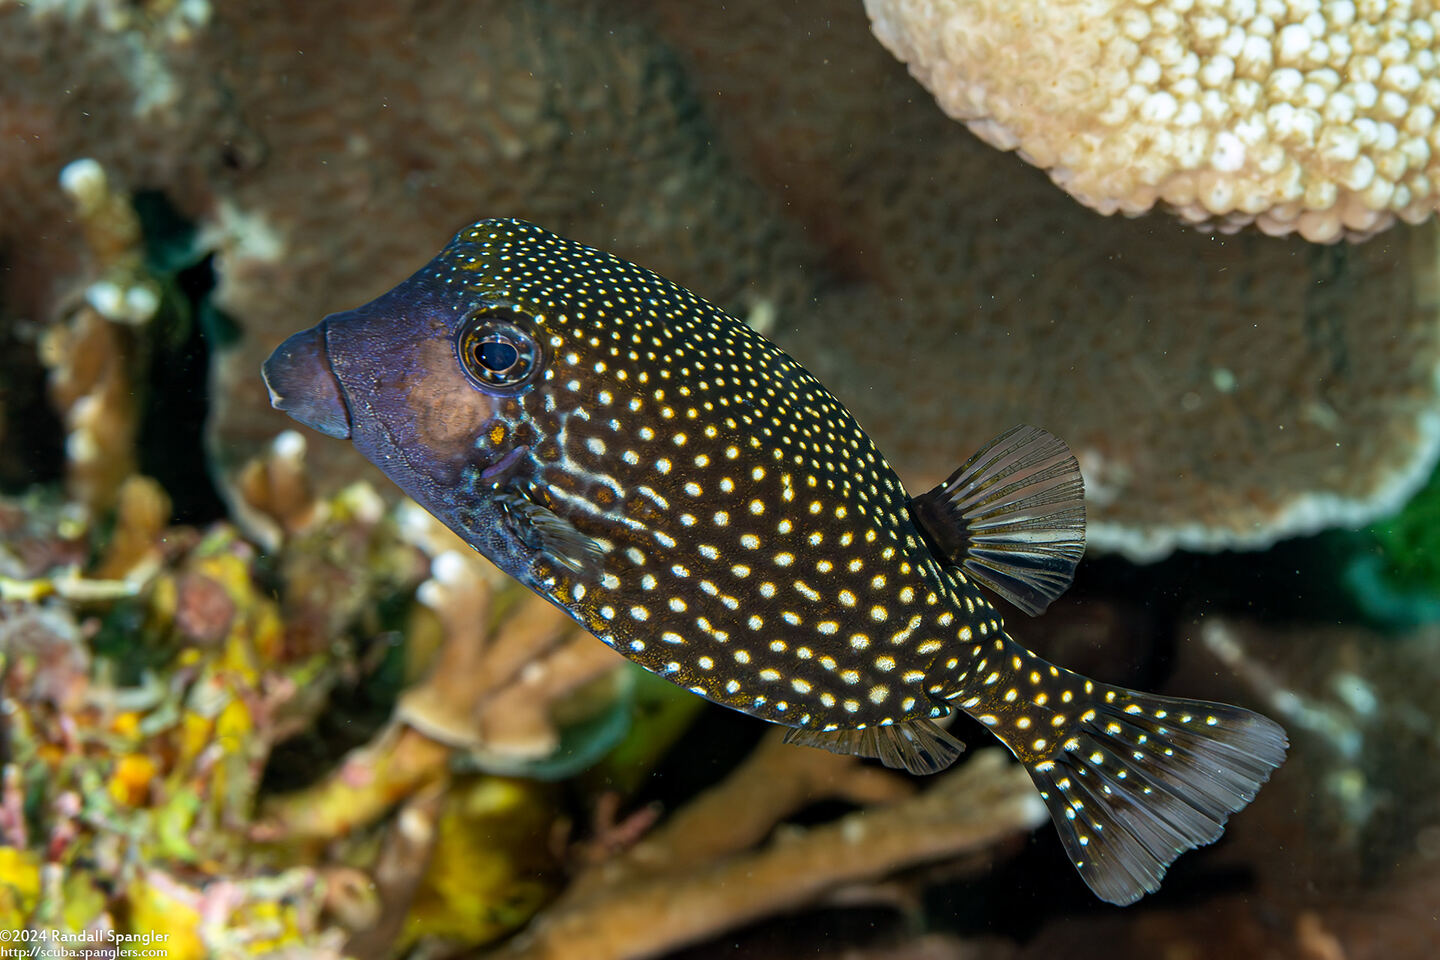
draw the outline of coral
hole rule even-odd
[[[83,158],[71,162],[60,171],[59,186],[72,202],[98,279],[84,290],[85,301],[100,315],[115,322],[143,324],[153,317],[159,305],[159,298],[153,284],[144,277],[143,237],[140,221],[129,196],[114,189],[101,165],[93,159]]]
[[[224,467],[233,467],[283,426],[256,374],[262,360],[295,326],[297,317],[319,316],[377,295],[414,269],[416,255],[479,213],[515,212],[600,243],[622,237],[625,249],[719,297],[743,301],[802,283],[798,259],[766,215],[777,205],[728,168],[725,152],[715,150],[683,77],[663,48],[600,4],[585,2],[450,2],[436,4],[392,2],[368,6],[361,17],[350,8],[308,4],[300,14],[281,4],[262,15],[217,10],[209,42],[220,76],[237,94],[236,112],[254,163],[221,192],[204,218],[203,242],[216,252],[215,304],[239,323],[243,335],[214,357],[212,433]],[[311,453],[321,480],[375,474],[337,444],[323,444]],[[360,208],[378,227],[370,230],[356,220]],[[375,109],[373,91],[384,91],[383,108]]]
[[[113,190],[102,167],[92,159],[75,160],[60,172],[62,190],[73,200],[94,274],[79,303],[60,308],[61,316],[48,328],[40,345],[40,356],[49,371],[50,397],[66,424],[67,482],[70,496],[98,514],[113,506],[120,486],[136,469],[140,402],[136,383],[143,381],[145,344],[140,330],[124,328],[145,325],[160,306],[156,287],[144,271],[140,222],[128,196]]]
[[[1349,538],[1343,581],[1354,601],[1365,614],[1379,623],[1402,627],[1440,621],[1440,474],[1436,474],[1398,511]]]
[[[477,211],[520,212],[598,242],[622,236],[630,253],[720,296],[745,301],[800,287],[801,262],[767,212],[779,207],[726,165],[671,58],[642,31],[589,0],[418,4],[394,0],[356,11],[337,4],[229,6],[188,3],[143,13],[112,4],[0,5],[0,33],[8,76],[0,136],[17,147],[0,159],[0,257],[10,266],[0,298],[7,315],[52,319],[61,301],[88,285],[84,231],[66,221],[71,202],[56,186],[67,163],[85,156],[130,190],[159,192],[198,227],[198,253],[213,253],[218,282],[212,304],[237,323],[215,352],[213,452],[230,475],[282,429],[254,372],[298,316],[317,315],[380,292],[410,270],[413,251],[427,248]],[[317,453],[328,476],[356,472],[359,464],[332,445]],[[359,209],[387,221],[385,230],[356,229]],[[54,91],[71,91],[58,110]]]
[[[0,8],[8,76],[0,122],[16,148],[0,158],[0,317],[55,322],[100,275],[60,173],[76,158],[91,158],[126,195],[157,192],[196,225],[195,257],[211,254],[218,282],[210,301],[227,319],[212,330],[210,449],[225,495],[249,529],[239,472],[283,427],[254,371],[298,317],[318,317],[390,288],[466,219],[514,212],[652,267],[762,325],[840,393],[915,488],[943,477],[978,443],[1016,422],[1034,421],[1073,442],[1091,485],[1092,544],[1151,559],[1177,548],[1256,546],[1321,526],[1361,524],[1396,507],[1436,459],[1433,232],[1401,227],[1356,250],[1321,251],[1259,236],[1203,237],[1155,223],[1098,220],[919,101],[901,68],[874,42],[859,8],[746,2],[709,7],[563,0],[416,5],[397,0],[338,15],[326,4],[215,7],[208,19],[126,16],[98,6]],[[312,443],[311,478],[321,496],[372,473],[344,444]]]
[[[534,774],[533,761],[555,759],[562,742],[556,711],[572,726],[619,703],[628,714],[628,687],[632,674],[622,657],[600,644],[562,611],[527,590],[519,590],[490,565],[468,553],[444,552],[434,559],[432,579],[421,587],[420,598],[439,616],[445,634],[424,681],[407,690],[396,706],[397,719],[443,742],[467,748],[471,763],[492,771]],[[581,752],[575,767],[584,768],[615,743],[624,730],[610,725],[614,735],[600,734],[598,741]],[[509,609],[497,624],[489,608],[493,603]]]
[[[983,849],[1004,837],[1045,819],[1023,772],[989,753],[915,797],[906,779],[847,758],[766,741],[741,770],[646,834],[653,812],[618,825],[609,813],[597,815],[597,838],[576,844],[572,858],[584,868],[555,904],[542,908],[549,886],[527,887],[522,878],[546,872],[542,864],[523,871],[516,866],[526,851],[544,847],[533,839],[552,801],[535,780],[455,778],[456,762],[554,777],[577,771],[577,763],[552,759],[576,710],[576,691],[615,673],[622,661],[553,608],[467,557],[443,551],[418,594],[437,617],[443,633],[427,679],[402,695],[391,722],[374,740],[349,754],[335,771],[305,791],[268,798],[250,835],[268,844],[320,841],[363,834],[400,803],[390,842],[408,844],[412,854],[396,858],[389,894],[382,880],[379,910],[355,936],[370,957],[384,954],[381,944],[439,937],[469,944],[484,942],[538,914],[523,939],[500,955],[563,956],[564,945],[583,941],[595,956],[639,956],[672,947],[861,880],[880,877],[904,865]],[[826,797],[842,799],[871,809],[767,845],[764,839],[788,816]],[[455,793],[487,798],[469,826],[446,819],[444,804],[468,804]],[[412,624],[410,640],[424,648],[425,627]],[[429,531],[410,531],[418,542],[437,535]],[[581,749],[580,763],[592,763],[594,751]],[[639,918],[670,917],[659,926]],[[616,694],[601,685],[602,701]]]
[[[418,802],[428,792],[447,789],[457,754],[465,756],[469,765],[557,775],[576,768],[576,761],[555,758],[562,741],[551,714],[558,704],[566,721],[574,720],[574,689],[615,671],[621,660],[586,635],[584,649],[572,649],[576,627],[559,612],[516,587],[498,589],[504,579],[481,562],[445,552],[435,560],[438,575],[419,592],[438,613],[445,632],[427,680],[402,694],[391,723],[374,740],[351,753],[332,774],[308,790],[269,799],[251,833],[265,842],[345,836],[381,819],[396,802]],[[484,913],[454,905],[455,892],[441,894],[439,874],[462,869],[473,882],[481,859],[499,871],[496,890],[472,884],[462,899],[510,903],[516,911],[504,930],[526,920],[532,911],[520,910],[510,864],[524,850],[546,847],[520,830],[519,821],[535,810],[541,795],[521,781],[483,778],[462,789],[520,794],[504,808],[511,811],[507,827],[476,825],[466,829],[514,839],[513,850],[492,850],[449,865],[456,847],[478,842],[447,828],[426,874],[427,854],[408,865],[430,879],[412,878],[402,899],[385,901],[391,938],[400,936],[399,919],[431,936],[461,916],[471,917],[471,928]],[[425,649],[424,626],[412,624],[411,644]],[[466,942],[483,942],[504,929],[483,936],[472,928]],[[421,910],[426,889],[442,901]],[[583,763],[593,762],[594,748],[578,751]],[[367,938],[373,940],[385,923],[378,919]],[[411,897],[417,898],[416,913],[406,914]],[[602,738],[600,748],[614,744],[614,736]]]
[[[6,316],[50,323],[65,303],[83,296],[90,285],[103,279],[108,243],[94,250],[91,238],[122,238],[127,231],[112,218],[124,210],[103,198],[118,186],[126,193],[163,187],[185,208],[199,208],[209,174],[220,172],[223,145],[237,133],[224,112],[225,94],[196,61],[195,31],[172,28],[178,17],[140,8],[159,5],[8,3],[0,6],[0,34],[5,40],[3,56],[11,81],[6,84],[0,132],[7,149],[0,151],[0,208],[7,214],[0,235],[0,256],[8,266],[3,299]],[[132,285],[117,283],[123,304]],[[89,214],[76,217],[77,201]],[[195,2],[175,5],[193,9]]]
[[[646,4],[665,36],[683,51],[732,147],[827,249],[847,283],[826,285],[812,308],[782,308],[772,335],[842,397],[914,491],[944,479],[979,444],[1015,423],[1034,422],[1068,441],[1078,455],[1087,484],[1088,542],[1148,562],[1177,549],[1253,548],[1324,527],[1359,525],[1397,509],[1424,480],[1440,452],[1435,226],[1401,226],[1362,246],[1326,248],[1256,235],[1205,236],[1163,221],[1102,219],[1055,192],[1035,171],[985,146],[920,102],[902,70],[874,43],[859,9],[753,0],[711,7]],[[790,70],[757,70],[761,63],[804,65]]]
[[[237,470],[235,511],[261,542],[271,549],[277,548],[286,535],[291,535],[313,525],[316,520],[314,513],[319,504],[313,493],[310,480],[304,469],[304,460],[308,446],[304,437],[296,431],[284,431],[275,438],[269,451],[254,457]]]
[[[1417,838],[1440,828],[1440,766],[1420,759],[1440,757],[1440,711],[1432,699],[1440,674],[1434,653],[1440,633],[1433,625],[1398,638],[1350,627],[1277,631],[1246,623],[1210,617],[1200,625],[1199,637],[1207,653],[1235,673],[1294,735],[1307,737],[1308,749],[1296,756],[1288,781],[1304,795],[1289,799],[1288,816],[1299,814],[1308,828],[1331,838],[1323,848],[1309,848],[1310,863],[1291,858],[1290,864],[1313,888],[1348,893],[1380,883],[1417,849]]]
[[[96,567],[95,574],[100,579],[127,579],[133,582],[145,582],[155,574],[164,557],[160,547],[162,533],[169,523],[171,511],[170,499],[162,487],[151,478],[133,475],[126,478],[118,489],[113,528],[103,556]]]
[[[477,564],[467,547],[363,471],[344,445],[280,432],[255,368],[280,333],[391,286],[460,223],[489,212],[528,216],[657,268],[764,327],[843,395],[915,487],[947,474],[977,442],[1018,420],[1037,420],[1073,440],[1091,479],[1094,540],[1147,557],[1184,546],[1258,545],[1305,527],[1367,520],[1417,484],[1434,455],[1434,229],[1398,226],[1364,245],[1317,248],[1253,234],[1207,238],[1165,222],[1100,219],[939,114],[868,32],[859,4],[737,2],[707,5],[577,0],[215,6],[195,1],[0,4],[0,363],[2,483],[61,478],[62,462],[35,456],[35,436],[61,433],[40,411],[37,346],[50,329],[57,384],[82,368],[105,371],[101,334],[137,345],[113,380],[141,390],[136,410],[152,418],[170,294],[154,250],[156,195],[196,228],[185,262],[211,256],[219,285],[199,311],[215,361],[211,395],[169,399],[212,408],[211,453],[240,526],[174,527],[188,491],[120,469],[102,483],[113,511],[60,498],[59,482],[0,502],[0,927],[164,931],[170,956],[382,956],[487,949],[501,956],[568,955],[585,936],[613,956],[636,956],[723,935],[776,912],[857,903],[921,913],[919,890],[1023,848],[1023,858],[968,884],[959,923],[1024,911],[1024,944],[933,935],[892,956],[1123,955],[1127,943],[1191,957],[1222,941],[1275,954],[1397,955],[1433,929],[1435,825],[1424,634],[1387,660],[1385,638],[1229,626],[1249,663],[1265,648],[1285,716],[1298,718],[1297,759],[1222,844],[1176,869],[1171,895],[1140,912],[1062,916],[1082,893],[1046,832],[1023,839],[1041,813],[1021,771],[984,752],[947,777],[919,783],[847,759],[768,742],[709,794],[690,795],[740,752],[730,729],[686,732],[696,698],[607,667],[604,647]],[[1073,650],[1091,657],[1120,628],[1134,635],[1110,669],[1156,669],[1165,596],[1131,627],[1076,600]],[[1345,672],[1360,674],[1381,706],[1363,716],[1364,686],[1333,684]],[[1413,788],[1390,773],[1403,752],[1422,770]],[[1208,678],[1225,673],[1209,654],[1181,671]],[[927,926],[958,922],[926,896]],[[144,293],[155,282],[161,306],[142,326]],[[1295,676],[1308,655],[1320,661],[1313,684]],[[1040,899],[1050,929],[1031,940]]]
[[[245,956],[304,945],[307,957],[354,955],[365,944],[371,957],[419,940],[483,943],[521,924],[551,895],[558,879],[549,842],[557,816],[552,788],[531,782],[451,774],[453,749],[401,725],[342,766],[334,781],[283,802],[261,803],[262,774],[273,746],[314,725],[329,696],[357,668],[344,648],[352,631],[377,631],[380,605],[414,592],[426,559],[363,484],[323,501],[297,495],[283,500],[308,519],[285,533],[272,564],[281,587],[278,601],[258,584],[261,556],[223,524],[203,533],[165,526],[169,498],[153,482],[133,475],[123,486],[113,527],[72,520],[75,505],[40,500],[22,509],[0,502],[16,577],[0,578],[0,711],[7,717],[0,746],[0,926],[159,937],[176,957]],[[614,654],[578,659],[565,641],[576,629],[555,610],[514,603],[514,586],[496,601],[505,667],[481,673],[528,696],[564,700],[598,674],[613,672]],[[461,566],[423,592],[457,642],[487,640],[462,615],[490,602],[495,586],[455,554],[442,554],[439,568]],[[523,704],[519,726],[484,722],[483,733],[514,728],[526,757],[559,749],[548,714]],[[68,523],[88,539],[103,581],[57,561],[66,556],[59,530]],[[354,838],[323,853],[295,840],[353,832]],[[348,788],[339,826],[326,798],[336,782]],[[431,700],[420,686],[405,711],[423,715]],[[404,531],[420,543],[440,540],[411,521]],[[556,649],[529,649],[537,631],[553,636]],[[361,790],[367,786],[383,792],[367,807]],[[427,627],[412,616],[417,649]]]
[[[1044,811],[1020,770],[995,751],[983,752],[912,797],[893,774],[861,766],[852,759],[786,746],[774,736],[767,738],[744,765],[621,856],[589,868],[521,934],[492,956],[528,960],[570,957],[575,944],[584,943],[587,957],[603,960],[652,956],[751,920],[802,905],[830,891],[910,865],[983,849],[1045,820]],[[832,822],[804,829],[790,828],[766,842],[776,823],[808,802],[840,796],[870,806]]]
[[[65,323],[50,328],[42,345],[42,355],[49,370],[52,402],[63,413],[66,429],[67,473],[72,495],[96,513],[112,507],[120,485],[136,468],[135,442],[138,427],[130,359],[134,348],[131,337],[88,305],[80,307]]]
[[[204,533],[165,526],[169,498],[151,481],[133,475],[123,484],[114,525],[89,524],[77,504],[40,499],[0,503],[7,529],[4,579],[0,579],[0,705],[6,718],[0,750],[0,839],[7,848],[0,887],[0,927],[99,932],[105,936],[160,936],[171,956],[256,955],[304,943],[308,957],[339,956],[350,929],[366,926],[365,896],[355,894],[357,870],[373,866],[364,849],[345,852],[354,862],[337,862],[256,842],[249,834],[268,755],[275,744],[313,725],[329,694],[355,668],[344,653],[346,632],[377,617],[377,604],[419,582],[404,561],[349,574],[332,630],[319,650],[307,636],[305,610],[336,597],[334,568],[316,545],[321,533],[334,550],[367,541],[374,557],[424,558],[353,491],[313,505],[308,513],[325,521],[290,538],[280,569],[289,577],[283,606],[258,584],[259,555],[223,524]],[[84,544],[78,556],[96,558],[92,572],[72,563],[67,530]],[[286,608],[301,614],[293,626],[281,619]]]
[[[618,800],[596,797],[595,830],[558,855],[563,831],[556,789],[532,780],[456,774],[454,762],[473,746],[442,743],[397,715],[393,722],[316,786],[296,794],[262,797],[257,819],[247,810],[256,770],[249,766],[226,840],[199,825],[237,775],[214,772],[315,717],[304,693],[334,685],[324,674],[289,683],[272,671],[304,646],[275,637],[273,625],[291,590],[283,577],[279,607],[247,585],[251,553],[223,529],[201,538],[159,534],[182,545],[150,582],[148,642],[128,659],[168,677],[165,657],[178,657],[183,679],[112,690],[104,684],[107,628],[90,641],[61,597],[5,609],[6,696],[21,724],[0,789],[0,831],[17,853],[0,863],[0,919],[77,928],[125,903],[133,930],[158,929],[201,951],[292,938],[337,955],[380,958],[404,943],[428,950],[482,944],[528,923],[496,956],[562,956],[579,941],[600,956],[647,956],[715,935],[760,917],[839,895],[847,902],[892,902],[870,883],[910,864],[981,851],[1043,819],[1022,771],[990,751],[916,793],[914,781],[844,757],[765,741],[732,776],[658,822],[650,806],[617,820]],[[1198,943],[1221,917],[1237,950],[1265,943],[1309,949],[1337,940],[1347,949],[1367,932],[1344,910],[1316,914],[1312,892],[1352,903],[1357,886],[1388,883],[1396,861],[1424,851],[1435,814],[1435,785],[1422,776],[1393,796],[1386,768],[1436,749],[1427,696],[1435,680],[1428,632],[1397,648],[1350,630],[1271,638],[1261,629],[1211,619],[1179,670],[1184,676],[1215,675],[1215,650],[1291,728],[1306,751],[1279,773],[1280,800],[1260,800],[1263,822],[1237,821],[1236,838],[1205,859],[1222,865],[1236,854],[1279,857],[1262,870],[1264,896],[1200,900],[1190,913],[1163,904],[1120,932],[1085,934],[1062,920],[1041,943],[1134,943],[1158,950]],[[404,628],[406,646],[443,650],[448,639],[477,645],[476,673],[522,685],[527,663],[564,653],[567,627],[554,611],[525,604],[526,594],[452,552],[444,532],[406,510],[377,514],[344,502],[375,503],[353,493],[305,506],[324,539],[305,526],[286,537],[280,551],[308,551],[330,538],[351,555],[385,555],[387,536],[438,549],[420,607]],[[63,765],[54,787],[62,792],[38,820],[21,802],[47,749],[27,752],[29,718],[64,714],[81,744],[94,735],[91,710],[119,698],[126,716],[105,728],[131,738],[89,758],[100,770],[93,789],[67,801]],[[259,682],[279,697],[271,708],[233,712],[232,727],[202,726],[173,746],[174,729],[195,725],[191,713],[215,695],[213,665],[232,662],[242,683],[251,657],[234,647],[241,637],[267,668]],[[144,870],[103,894],[94,877],[64,859],[46,888],[44,849],[93,849],[94,820],[136,843]],[[1123,626],[1112,614],[1077,604],[1060,631],[1084,647]],[[175,798],[173,769],[197,748],[222,784]],[[1252,902],[1296,905],[1276,923],[1259,923]],[[861,809],[818,824],[812,811],[829,799]],[[412,583],[359,578],[351,589],[414,592]],[[180,614],[187,583],[209,598],[189,618]],[[1381,899],[1364,907],[1371,915],[1425,908]],[[957,956],[1010,956],[1010,946],[994,943]],[[464,683],[429,684],[428,698],[471,689]],[[1315,829],[1335,840],[1329,845],[1306,842],[1294,832]],[[64,915],[51,889],[64,877]],[[1288,900],[1273,890],[1311,890]],[[810,827],[787,825],[802,811]],[[347,542],[347,525],[365,532]],[[346,670],[343,656],[326,673]]]
[[[395,803],[446,777],[452,749],[412,728],[392,726],[372,742],[348,755],[337,770],[321,783],[302,792],[269,798],[251,834],[257,839],[267,841],[340,837],[381,818]]]
[[[215,155],[201,146],[209,137],[226,135],[223,119],[215,116],[216,89],[196,75],[181,90],[174,68],[189,57],[191,33],[168,25],[184,19],[174,8],[204,6],[191,0],[165,11],[158,5],[80,4],[0,4],[0,29],[8,81],[0,110],[0,212],[0,262],[6,267],[0,289],[0,331],[13,355],[5,364],[23,382],[32,380],[35,352],[51,339],[51,368],[81,361],[65,357],[65,324],[93,327],[96,313],[133,329],[109,331],[128,348],[122,357],[100,354],[86,361],[91,371],[110,367],[142,389],[149,381],[147,345],[155,331],[132,326],[151,325],[162,294],[145,258],[143,227],[131,202],[135,195],[164,184],[167,191],[188,200],[184,164]],[[103,476],[109,454],[129,454],[135,427],[124,410],[105,407],[130,402],[120,384],[107,393],[91,393],[100,403],[71,410],[71,457],[89,457],[84,468]],[[37,468],[52,456],[48,419],[30,404],[12,402],[6,402],[7,436],[22,444],[22,460],[39,459],[23,480],[46,479]],[[125,474],[110,468],[112,479]]]
[[[275,438],[268,449],[240,467],[235,512],[274,555],[277,578],[287,586],[281,602],[287,627],[287,646],[293,650],[322,651],[358,624],[377,630],[376,597],[399,595],[415,588],[425,577],[428,561],[423,549],[408,543],[379,495],[364,481],[348,485],[327,498],[316,497],[306,477],[307,446],[301,435],[288,431]]]
[[[625,684],[610,682],[626,662],[585,633],[557,609],[507,581],[485,561],[447,552],[434,560],[435,576],[420,586],[419,595],[439,616],[441,637],[431,640],[424,618],[413,618],[407,631],[412,659],[428,659],[425,679],[403,691],[389,723],[372,741],[352,752],[330,776],[304,791],[271,799],[256,834],[267,839],[340,836],[377,819],[396,802],[444,778],[458,755],[470,766],[486,770],[556,777],[590,764],[625,731],[604,729],[583,748],[568,744],[573,757],[560,755],[565,731],[586,718],[586,698],[576,693],[591,686],[589,712],[617,707],[630,713]]]
[[[616,847],[576,846],[578,874],[557,901],[543,907],[522,936],[496,951],[496,957],[566,956],[575,943],[584,943],[588,957],[646,957],[910,865],[984,850],[1006,837],[1039,824],[1045,817],[1022,771],[991,750],[917,795],[903,778],[844,757],[782,745],[778,736],[767,739],[738,771],[640,838]],[[539,861],[517,876],[516,859],[546,848],[535,840],[535,815],[549,804],[533,783],[489,777],[462,782],[461,799],[446,790],[445,749],[413,729],[394,728],[385,738],[350,757],[343,771],[305,796],[291,796],[273,805],[257,829],[267,842],[299,837],[329,838],[357,828],[399,800],[405,804],[396,825],[422,853],[409,856],[392,884],[404,895],[381,897],[384,913],[356,936],[370,955],[382,955],[377,944],[400,934],[399,916],[408,916],[403,937],[447,935],[468,943],[483,942],[525,920],[548,898],[532,899],[522,877],[542,877],[555,866]],[[866,807],[839,820],[809,829],[786,828],[783,836],[766,841],[777,825],[799,810],[830,797]],[[434,798],[443,794],[480,817],[501,816],[504,823],[449,827]],[[501,923],[495,903],[508,904],[511,920]]]
[[[367,482],[353,484],[328,500],[314,498],[307,480],[307,445],[300,435],[289,430],[240,470],[240,505],[255,530],[279,551],[278,575],[287,586],[284,602],[288,644],[294,649],[320,650],[357,620],[373,596],[415,586],[429,616],[416,612],[406,627],[412,676],[425,675],[399,697],[394,720],[422,731],[432,739],[466,751],[470,763],[487,771],[538,774],[540,767],[585,767],[622,735],[628,710],[629,673],[616,672],[625,661],[582,630],[560,611],[513,584],[436,521],[410,505],[400,507],[395,518]],[[564,729],[577,736],[563,742],[555,713],[558,706]],[[578,732],[599,717],[610,717],[583,734]],[[432,576],[419,583],[428,566]]]
[[[532,782],[484,777],[462,782],[446,795],[444,806],[436,812],[432,852],[425,872],[416,886],[397,946],[404,949],[423,937],[467,944],[490,942],[522,925],[553,897],[562,875],[548,842],[554,826],[553,793]]]
[[[1435,838],[1440,837],[1440,712],[1433,694],[1440,675],[1435,653],[1440,634],[1433,625],[1396,638],[1352,626],[1276,625],[1208,615],[1195,621],[1175,666],[1177,677],[1223,677],[1212,692],[1217,698],[1247,696],[1285,724],[1292,737],[1292,754],[1200,873],[1189,875],[1189,889],[1141,917],[1077,916],[1050,923],[1019,955],[1036,960],[1061,955],[1081,960],[1123,957],[1293,957],[1302,960],[1357,960],[1429,957],[1440,934],[1434,906],[1440,867]]]
[[[1418,224],[1440,207],[1440,125],[1440,65],[1435,57],[1440,8],[1429,2],[1255,4],[1219,1],[1159,3],[1136,0],[992,0],[988,2],[865,0],[875,34],[955,118],[992,146],[1017,152],[1082,203],[1106,214],[1138,215],[1161,203],[1188,221],[1232,232],[1252,222],[1271,235],[1295,232],[1313,242],[1367,238],[1401,220]]]
[[[25,802],[5,802],[5,841],[17,850],[3,926],[70,931],[97,930],[119,936],[164,935],[174,955],[197,957],[241,943],[232,936],[248,930],[250,949],[313,937],[317,948],[336,936],[324,933],[320,913],[322,887],[307,868],[266,875],[236,841],[233,827],[246,821],[267,750],[278,734],[288,701],[321,669],[316,661],[283,661],[279,612],[249,581],[243,552],[223,540],[211,542],[209,552],[188,558],[189,576],[209,576],[226,594],[233,613],[205,647],[165,648],[163,625],[172,619],[160,588],[131,613],[157,618],[157,627],[126,663],[95,649],[91,636],[106,636],[105,623],[75,615],[105,601],[98,595],[26,599],[0,604],[0,658],[3,662],[5,793]],[[146,662],[168,669],[168,683],[140,666]],[[200,883],[195,871],[226,876],[224,883]]]

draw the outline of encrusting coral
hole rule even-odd
[[[239,943],[238,934],[248,931],[248,949],[312,938],[317,950],[337,938],[321,920],[324,886],[306,866],[270,871],[235,842],[234,827],[247,821],[266,753],[285,728],[296,694],[325,669],[315,658],[286,661],[278,609],[249,582],[245,546],[220,530],[177,561],[180,569],[153,573],[146,593],[115,607],[115,593],[67,602],[65,595],[0,602],[0,659],[3,663],[5,787],[7,867],[1,874],[4,929],[94,931],[121,938],[163,935],[171,956],[194,959]],[[227,614],[201,645],[181,641],[174,603],[176,576],[207,578],[225,595]]]
[[[1139,215],[1160,204],[1193,223],[1231,232],[1251,223],[1270,234],[1297,233],[1314,242],[1363,239],[1400,221],[1419,223],[1440,208],[1440,62],[1437,58],[1440,8],[1428,0],[1300,0],[865,0],[877,36],[955,118],[992,146],[1017,152],[1082,203],[1106,214]]]

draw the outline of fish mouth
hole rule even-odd
[[[350,413],[338,380],[331,366],[322,323],[294,334],[281,343],[264,363],[261,372],[273,407],[286,413],[299,422],[325,435],[339,439],[349,439],[352,430]]]

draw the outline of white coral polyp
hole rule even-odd
[[[1419,223],[1440,207],[1440,68],[1440,0],[864,0],[876,35],[936,97],[943,108],[993,146],[1016,150],[1078,200],[1103,213],[1143,214],[1158,202],[1198,226],[1232,232],[1252,223],[1270,235],[1297,233],[1314,242],[1363,239],[1400,221]]]

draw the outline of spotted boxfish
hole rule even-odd
[[[860,424],[812,374],[750,326],[658,274],[518,219],[491,219],[466,227],[428,264],[386,294],[289,337],[262,368],[274,406],[329,437],[348,438],[404,491],[507,573],[542,595],[628,659],[708,700],[788,728],[786,739],[924,774],[948,767],[964,747],[938,722],[960,709],[990,729],[1029,771],[1080,874],[1099,898],[1122,905],[1156,889],[1168,865],[1185,850],[1214,841],[1284,757],[1287,737],[1273,721],[1235,706],[1151,695],[1100,683],[1045,661],[1011,638],[985,589],[1034,616],[1069,586],[1084,545],[1083,480],[1065,443],[1036,426],[1017,426],[988,443],[939,486],[913,499]]]

